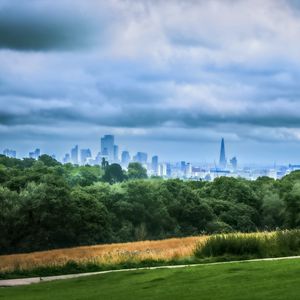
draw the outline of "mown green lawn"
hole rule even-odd
[[[293,260],[271,261],[238,263],[219,265],[210,265],[177,269],[144,270],[107,274],[75,279],[44,283],[21,287],[5,288],[0,288],[0,299],[23,300],[77,300],[81,299],[94,300],[101,300],[108,299],[112,300],[149,299],[153,300],[158,299],[166,300],[187,299],[231,300],[235,299],[264,300],[291,299],[295,300],[300,299],[300,259]]]

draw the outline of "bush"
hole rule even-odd
[[[220,234],[211,236],[204,245],[197,245],[195,252],[195,256],[199,258],[210,257],[215,257],[228,255],[231,256],[244,256],[263,257],[265,254],[267,236],[260,236],[253,234]]]
[[[292,230],[278,231],[276,234],[276,242],[278,249],[278,253],[280,256],[293,255],[299,255],[300,253],[300,229],[295,229],[297,230]]]
[[[278,231],[275,233],[247,234],[242,234],[238,233],[234,234],[225,234],[213,235],[207,240],[205,244],[197,244],[194,254],[197,258],[231,256],[242,258],[252,258],[275,257],[296,255],[300,255],[300,230],[291,230],[289,231]]]

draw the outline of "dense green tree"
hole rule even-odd
[[[93,194],[88,191],[90,190],[78,187],[72,191],[71,196],[75,208],[73,216],[74,224],[74,230],[76,237],[76,243],[82,245],[87,244],[91,244],[102,243],[108,241],[111,235],[111,231],[109,222],[109,218],[107,209],[102,202],[95,198]]]
[[[212,182],[190,181],[175,179],[164,180],[160,178],[147,179],[146,170],[138,163],[130,164],[127,177],[118,164],[102,166],[80,166],[69,164],[62,165],[48,156],[41,156],[39,160],[27,159],[13,159],[0,155],[0,253],[8,253],[30,251],[89,244],[112,242],[121,242],[145,239],[155,239],[178,236],[194,235],[219,232],[269,230],[300,227],[300,171],[293,172],[280,180],[275,180],[265,177],[261,177],[254,181],[224,177],[218,178]]]
[[[288,227],[291,228],[300,227],[300,182],[295,182],[290,192],[287,193],[284,199],[286,205],[285,208],[285,221]]]
[[[123,171],[120,165],[115,163],[110,165],[109,165],[105,168],[105,172],[102,178],[104,181],[109,183],[112,184],[119,182],[122,182],[125,178],[124,172]]]
[[[19,195],[15,192],[11,191],[7,188],[0,186],[0,253],[4,253],[8,250],[14,252],[17,250],[15,246],[16,241],[17,237],[16,235],[17,231],[16,224],[16,218],[18,217],[19,205]]]
[[[46,166],[51,167],[60,165],[60,163],[56,160],[50,156],[45,154],[42,155],[37,159],[42,162],[43,162]]]
[[[141,164],[136,162],[131,162],[133,163],[129,163],[128,168],[128,178],[131,179],[146,179],[147,177],[147,171]]]

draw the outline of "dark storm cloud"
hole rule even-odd
[[[38,2],[32,1],[16,3],[8,2],[0,8],[0,48],[23,50],[62,50],[87,47],[92,43],[94,29],[92,24],[93,20],[90,20],[78,11],[62,6],[51,5],[41,6]]]

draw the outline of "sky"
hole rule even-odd
[[[111,0],[95,0],[0,0],[0,152],[6,147],[16,149],[20,157],[37,147],[49,154],[55,153],[59,159],[76,143],[82,148],[90,147],[95,154],[99,151],[101,135],[114,134],[121,150],[146,151],[150,154],[158,154],[162,160],[211,162],[218,160],[221,137],[225,138],[227,159],[236,156],[241,163],[300,163],[300,5],[298,0]]]

